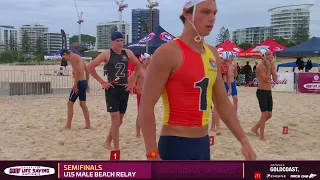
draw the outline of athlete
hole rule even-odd
[[[141,54],[141,58],[140,58],[142,62],[141,70],[138,76],[138,81],[137,79],[138,85],[138,89],[139,89],[137,93],[137,105],[139,109],[139,107],[141,97],[141,93],[145,76],[147,72],[148,66],[150,62],[151,56],[147,53],[143,53],[145,54]],[[136,124],[136,137],[139,138],[140,138],[141,135],[140,130],[140,125],[138,120],[138,116],[137,115]],[[138,112],[139,114],[139,111]]]
[[[111,34],[111,49],[105,51],[100,54],[88,65],[88,69],[90,73],[102,86],[105,90],[106,102],[107,106],[107,110],[110,114],[112,123],[110,130],[105,142],[104,147],[110,150],[113,149],[111,145],[113,140],[114,150],[120,150],[119,143],[119,130],[126,112],[129,95],[129,91],[136,87],[135,85],[140,69],[140,63],[131,50],[123,48],[124,43],[124,39],[123,35],[119,32],[115,32]],[[103,62],[107,65],[106,69],[108,73],[107,76],[109,81],[104,81],[96,72],[95,68],[102,63]],[[128,78],[128,61],[132,61],[135,66],[135,70],[133,74]],[[118,81],[114,80],[118,79]]]
[[[230,57],[230,56],[229,52],[226,51],[222,53],[220,57],[221,67],[221,76],[223,80],[226,91],[227,93],[228,91],[228,84],[231,84],[227,81],[231,78],[228,78],[228,73],[229,65],[228,61]],[[214,106],[212,112],[212,118],[211,131],[213,131],[217,136],[221,135],[220,126],[220,116],[216,108],[216,106]]]
[[[212,101],[214,101],[218,111],[225,123],[241,143],[242,147],[242,151],[246,159],[255,160],[256,156],[247,139],[245,134],[238,121],[233,107],[227,96],[220,73],[220,63],[218,60],[218,53],[215,48],[204,43],[204,36],[208,36],[213,28],[217,11],[216,2],[213,0],[189,0],[184,4],[183,13],[180,17],[184,25],[183,33],[176,39],[159,47],[152,56],[152,60],[149,66],[143,88],[142,93],[138,117],[145,142],[146,152],[146,156],[148,160],[210,160],[210,144],[208,134],[208,122]],[[161,94],[163,99],[164,109],[163,124],[158,145],[156,139],[156,125],[154,112],[154,108]]]
[[[260,52],[262,60],[256,67],[256,72],[257,78],[259,83],[257,88],[256,95],[258,100],[261,113],[260,121],[250,130],[258,136],[259,136],[260,136],[260,140],[265,140],[264,132],[265,126],[266,121],[267,121],[272,117],[273,101],[271,89],[271,84],[272,80],[275,81],[276,82],[278,78],[276,72],[275,65],[273,59],[272,53],[267,49],[264,49]],[[259,135],[258,130],[260,127],[260,135]],[[272,75],[272,79],[271,78]]]
[[[66,126],[62,129],[60,130],[71,130],[71,126],[73,115],[73,110],[74,104],[78,97],[79,97],[80,102],[80,106],[82,109],[84,115],[85,121],[85,125],[84,129],[90,129],[90,117],[87,105],[86,104],[86,92],[89,91],[89,74],[85,63],[81,58],[79,55],[73,53],[71,50],[63,49],[60,54],[62,58],[62,59],[66,61],[68,59],[71,63],[71,64],[73,71],[72,70],[74,81],[74,85],[69,96],[69,100],[67,104],[68,113]]]
[[[238,94],[235,79],[236,78],[238,74],[237,73],[237,66],[238,65],[234,64],[234,56],[235,56],[233,52],[231,50],[229,53],[228,68],[228,72],[227,70],[228,75],[227,76],[228,80],[227,81],[228,85],[227,89],[228,95],[232,95],[233,103],[233,105],[235,109],[235,110],[237,114],[238,104]]]

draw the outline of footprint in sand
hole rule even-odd
[[[64,146],[64,142],[62,141],[58,141],[58,144],[62,146]]]

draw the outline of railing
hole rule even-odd
[[[30,98],[67,98],[74,84],[74,79],[73,79],[71,70],[66,70],[62,72],[51,70],[0,70],[0,99],[12,99],[21,98],[25,99]],[[90,92],[86,95],[91,96],[104,96],[105,92],[100,83],[95,80],[92,76],[90,76],[89,83]],[[97,70],[97,72],[103,79],[107,80],[107,76],[104,76],[104,70]],[[129,75],[133,74],[129,70]],[[130,92],[132,94],[136,92]]]

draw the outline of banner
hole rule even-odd
[[[300,93],[315,93],[320,94],[320,73],[299,73],[298,85],[298,89]]]
[[[294,73],[292,72],[279,72],[281,73],[277,73],[278,79],[278,81],[276,82],[272,81],[272,91],[289,92],[293,92],[295,91],[294,86]]]
[[[62,29],[61,30],[61,36],[62,40],[61,38],[62,45],[62,49],[67,49],[68,48],[67,43],[65,31]]]
[[[284,179],[295,178],[320,179],[320,161],[219,161],[133,161],[120,161],[116,162],[112,161],[68,161],[61,162],[57,161],[0,161],[0,179],[7,180],[30,177],[32,180],[43,179],[49,180],[58,179],[114,179],[119,178],[124,179],[148,179],[152,178],[161,179],[221,179],[272,179],[277,178]]]

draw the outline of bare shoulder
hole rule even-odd
[[[179,47],[175,41],[170,41],[172,42],[169,42],[160,46],[155,52],[152,57],[152,61],[161,61],[161,63],[166,63],[169,65],[173,65],[178,63],[179,61],[176,60],[182,60],[182,54],[179,48]]]

